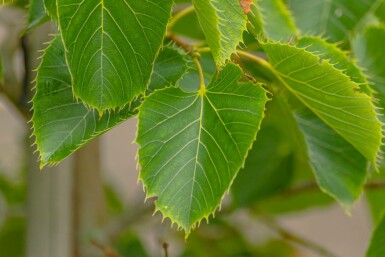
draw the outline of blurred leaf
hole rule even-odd
[[[120,199],[119,195],[117,193],[114,189],[114,187],[109,185],[105,185],[104,188],[104,192],[106,200],[107,208],[108,208],[110,213],[114,215],[118,214],[122,214],[124,210],[124,205]]]
[[[372,235],[372,236],[369,248],[367,252],[366,257],[384,257],[385,255],[385,214],[382,219],[377,226]]]
[[[2,194],[8,205],[11,205],[23,203],[25,200],[26,187],[22,184],[15,184],[10,181],[4,176],[0,176],[0,194]]]
[[[7,219],[4,224],[0,229],[0,253],[2,257],[25,257],[25,243],[26,223],[25,218],[13,217]]]
[[[347,40],[352,33],[363,24],[365,19],[377,9],[382,0],[311,0],[287,0],[288,6],[292,12],[297,25],[303,34],[322,35],[332,42],[338,42]]]
[[[119,236],[115,243],[116,248],[119,253],[123,256],[128,257],[149,257],[148,253],[145,250],[140,240],[134,235],[130,232],[126,232]]]
[[[385,23],[385,1],[382,1],[381,5],[379,7],[376,12],[376,16],[380,19],[382,23]]]
[[[172,32],[180,36],[186,37],[198,40],[205,40],[205,37],[201,27],[200,26],[196,12],[192,12],[187,15],[181,18],[172,28]]]
[[[49,19],[45,11],[44,2],[43,0],[31,0],[28,13],[28,21],[27,30],[30,30],[49,20]]]
[[[294,22],[287,8],[282,0],[256,0],[255,5],[251,5],[251,11],[248,15],[249,19],[248,29],[254,36],[258,36],[263,35],[267,38],[277,41],[281,41],[286,42],[292,38],[297,34],[297,30]]]

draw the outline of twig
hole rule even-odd
[[[91,243],[105,254],[105,256],[110,257],[124,257],[118,254],[110,248],[105,246],[98,242],[94,240],[91,240]]]
[[[192,5],[182,10],[175,14],[168,24],[170,30],[177,22],[178,21],[185,16],[194,11],[194,6]]]
[[[266,225],[271,229],[277,232],[283,239],[287,240],[304,247],[314,251],[325,257],[337,257],[336,255],[323,247],[320,246],[313,242],[300,237],[299,236],[292,233],[279,226],[272,218],[266,217],[262,217],[262,221],[263,220],[265,225]]]
[[[168,257],[169,255],[168,254],[168,250],[169,244],[166,242],[165,241],[162,245],[164,252],[165,255],[163,256]]]
[[[311,191],[318,190],[319,188],[318,184],[314,182],[305,184],[292,188],[285,190],[279,195],[289,197],[295,195],[302,193]],[[380,180],[378,181],[373,181],[368,183],[364,186],[365,190],[372,190],[385,189],[385,181]]]

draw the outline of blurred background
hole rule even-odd
[[[365,196],[356,204],[349,215],[339,206],[315,186],[313,175],[306,168],[300,171],[292,170],[295,178],[287,178],[280,187],[269,188],[265,181],[257,182],[251,190],[244,190],[238,181],[247,180],[241,176],[249,171],[241,171],[232,191],[225,199],[220,212],[210,219],[209,226],[204,221],[185,242],[183,233],[157,213],[153,215],[154,207],[151,199],[144,203],[143,186],[137,182],[138,173],[135,156],[137,148],[134,142],[136,130],[136,120],[132,119],[108,132],[57,166],[40,170],[31,135],[30,113],[34,71],[39,63],[40,50],[45,48],[44,43],[50,40],[56,32],[52,23],[46,23],[24,34],[27,14],[24,8],[4,5],[0,10],[0,54],[2,58],[4,78],[0,85],[0,257],[91,257],[106,256],[145,257],[178,256],[245,257],[250,256],[273,257],[317,257],[321,256],[364,257],[372,229],[372,219]],[[255,162],[270,162],[268,152]],[[267,178],[276,181],[276,177],[266,174]],[[384,193],[379,189],[372,189],[378,193]],[[26,3],[20,1],[21,7]],[[270,133],[267,129],[262,133]]]

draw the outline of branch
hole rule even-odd
[[[94,240],[91,240],[91,243],[105,254],[106,257],[124,257],[118,254],[110,248],[105,246]]]
[[[316,252],[322,256],[327,257],[337,257],[335,254],[324,248],[311,241],[308,240],[300,237],[299,236],[292,233],[279,226],[280,225],[276,223],[276,221],[271,218],[267,217],[260,217],[269,228],[277,232],[283,239],[287,240]]]
[[[165,241],[162,245],[164,252],[165,255],[163,256],[168,257],[169,256],[168,253],[168,248],[169,244],[166,242]]]

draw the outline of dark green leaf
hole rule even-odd
[[[139,106],[139,101],[134,102],[131,106],[125,108],[118,112],[108,112],[100,118],[95,110],[87,109],[82,103],[75,100],[73,96],[71,85],[71,77],[65,62],[63,45],[60,37],[56,37],[44,54],[42,63],[38,70],[38,75],[36,81],[36,94],[33,100],[34,108],[33,122],[36,141],[40,155],[42,165],[50,163],[55,163],[60,161],[89,141],[124,121],[136,114],[135,107]],[[157,59],[152,79],[149,88],[153,90],[176,84],[186,71],[188,67],[184,56],[178,49],[171,47],[165,47]]]

